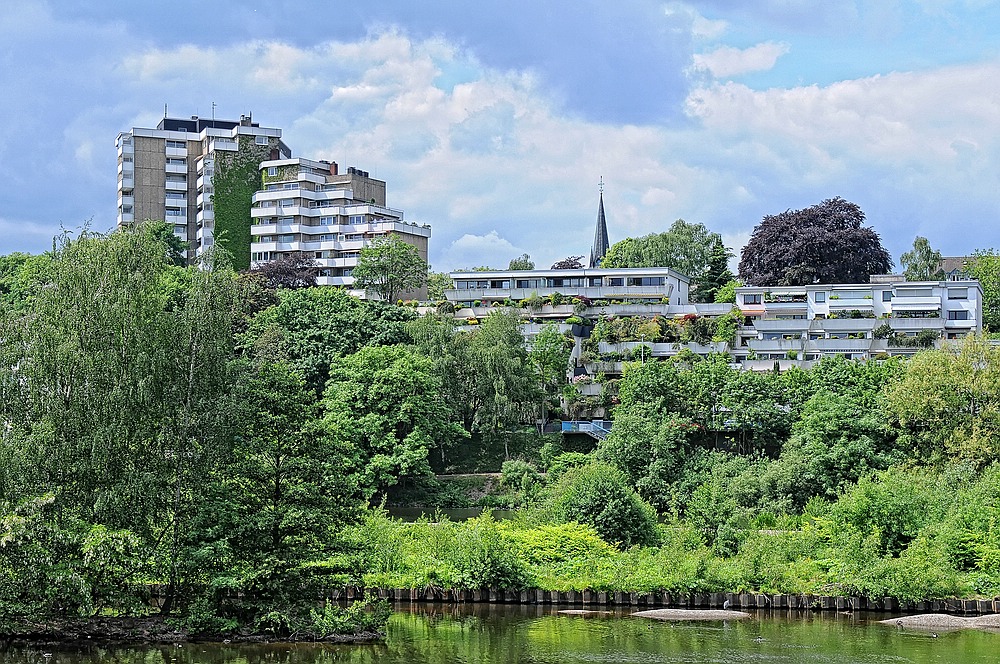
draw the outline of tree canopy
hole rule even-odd
[[[612,245],[601,263],[604,268],[668,267],[689,277],[692,281],[691,300],[698,302],[712,302],[718,289],[734,277],[728,269],[728,261],[732,254],[725,246],[721,236],[699,223],[690,223],[678,218],[664,233],[655,233],[637,238],[627,238]]]
[[[939,280],[944,278],[944,274],[941,268],[942,254],[932,248],[927,238],[917,236],[914,240],[912,249],[902,254],[900,258],[900,265],[904,271],[904,276],[907,281]]]
[[[361,250],[357,265],[352,270],[355,286],[361,289],[370,290],[384,300],[390,302],[395,302],[398,295],[406,291],[416,289],[426,284],[428,275],[428,266],[426,261],[421,258],[416,247],[404,241],[394,234],[372,240],[370,245]]]
[[[746,284],[759,286],[774,285],[789,285],[798,286],[816,283],[868,283],[871,275],[889,272],[893,264],[878,235],[872,228],[862,226],[866,216],[858,205],[837,197],[807,208],[766,216],[754,230],[742,254],[739,266],[739,276]]]
[[[508,267],[508,270],[531,270],[535,269],[535,264],[527,253],[525,253],[518,257],[510,260]]]
[[[1000,255],[994,249],[976,251],[973,256],[973,260],[969,261],[967,268],[970,275],[979,281],[983,292],[983,321],[990,331],[1000,330]]]

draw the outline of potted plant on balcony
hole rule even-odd
[[[571,325],[571,331],[574,337],[589,338],[594,328],[594,324],[590,319],[577,315],[575,315],[568,318],[565,322]]]

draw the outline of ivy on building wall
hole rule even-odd
[[[261,177],[264,185],[279,182],[295,181],[297,179],[298,171],[298,165],[287,165],[285,166],[277,167],[275,175],[268,175],[265,171]]]
[[[215,171],[212,180],[214,191],[212,198],[215,219],[214,236],[217,245],[231,254],[233,267],[239,271],[250,268],[251,218],[250,213],[253,195],[261,186],[260,163],[269,157],[272,145],[257,145],[252,136],[241,136],[237,152],[216,151]]]

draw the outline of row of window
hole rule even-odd
[[[660,277],[619,277],[603,278],[599,277],[581,278],[557,277],[552,278],[514,279],[514,287],[518,289],[599,287],[606,286],[616,287],[631,286],[663,286],[666,278]],[[511,280],[462,280],[456,282],[456,288],[460,290],[485,289],[510,289]]]
[[[867,291],[847,291],[837,293],[832,299],[854,300],[861,299],[871,299],[871,293]],[[898,297],[933,297],[933,288],[923,289],[906,289],[897,294]],[[947,288],[947,296],[948,300],[963,300],[968,299],[968,288]],[[744,304],[761,304],[763,300],[763,293],[747,293],[742,295]],[[825,303],[827,299],[827,293],[823,291],[817,291],[813,294],[815,303]],[[881,302],[891,302],[893,298],[893,291],[884,289],[881,293]],[[775,299],[780,302],[797,301],[790,299]],[[785,296],[790,298],[793,296]]]

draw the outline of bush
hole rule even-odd
[[[501,588],[508,589],[519,589],[529,586],[530,573],[525,562],[511,545],[500,526],[494,519],[488,510],[480,517],[467,521],[457,529],[451,561],[455,569],[455,585],[471,589]]]
[[[556,512],[566,521],[575,521],[592,526],[605,541],[615,544],[621,548],[628,548],[635,545],[652,546],[658,542],[656,511],[629,486],[626,476],[616,468],[600,462],[568,471],[554,489]]]

